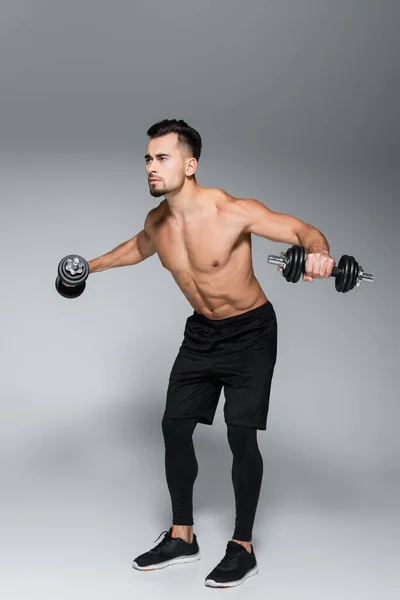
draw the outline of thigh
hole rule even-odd
[[[165,415],[170,417],[197,418],[199,422],[212,425],[223,384],[211,374],[210,366],[210,357],[205,354],[200,355],[185,351],[179,352],[173,365],[169,379],[166,401]]]
[[[254,343],[247,336],[245,345],[241,346],[239,340],[235,351],[225,356],[219,367],[219,373],[220,379],[224,386],[225,401],[224,410],[226,424],[237,425],[243,425],[260,429],[266,429],[271,387],[277,352],[277,325],[275,319],[265,321],[261,322],[258,330],[254,335]]]

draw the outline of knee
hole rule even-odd
[[[257,441],[257,429],[251,427],[235,425],[227,425],[227,435],[229,444],[234,457],[239,460],[246,455],[257,453],[259,452]]]
[[[164,439],[166,444],[173,444],[175,443],[182,444],[191,440],[197,421],[189,419],[170,417],[164,415],[161,423]]]

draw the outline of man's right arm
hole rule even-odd
[[[149,228],[150,212],[146,219],[144,229],[127,241],[119,245],[109,252],[88,262],[90,273],[97,272],[112,268],[134,265],[139,263],[156,253],[156,249],[148,232]]]

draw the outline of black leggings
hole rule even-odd
[[[171,498],[173,519],[173,525],[193,525],[193,488],[198,472],[198,466],[193,443],[193,432],[198,422],[197,418],[176,418],[163,416],[162,427],[165,445],[165,466],[167,483]],[[263,462],[257,441],[257,429],[245,426],[227,425],[227,431],[228,441],[233,455],[232,478],[235,498],[236,514],[233,538],[242,541],[251,541],[256,511],[260,493],[263,471]]]

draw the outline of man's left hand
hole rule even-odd
[[[326,278],[330,277],[335,266],[335,260],[325,251],[309,253],[306,258],[305,267],[305,272],[303,275],[303,281],[312,281],[317,278]]]

